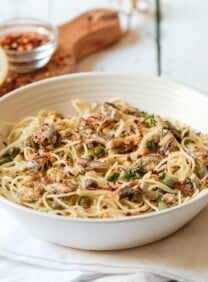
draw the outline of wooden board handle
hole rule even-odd
[[[0,95],[4,95],[8,92],[26,84],[46,78],[68,73],[74,72],[76,68],[76,64],[80,59],[89,54],[95,52],[116,42],[121,38],[123,34],[119,24],[118,14],[114,11],[103,9],[97,9],[84,13],[73,20],[59,26],[59,42],[57,50],[48,64],[43,68],[27,74],[19,74],[9,71],[6,80],[0,88]]]
[[[115,11],[100,9],[98,10],[93,10],[83,14],[70,22],[63,25],[59,27],[59,36],[60,34],[59,47],[60,45],[63,51],[69,52],[69,47],[71,47],[71,52],[74,58],[78,60],[87,55],[103,48],[112,44],[121,38],[122,34],[119,23],[118,15]]]

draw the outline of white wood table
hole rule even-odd
[[[183,83],[199,89],[208,93],[208,15],[208,1],[204,0],[149,0],[151,5],[149,13],[143,14],[135,15],[133,19],[132,31],[128,36],[112,47],[90,56],[81,61],[78,66],[77,71],[98,71],[129,72],[143,74],[157,75]],[[12,17],[36,17],[51,21],[55,24],[60,24],[89,9],[100,7],[118,8],[117,0],[0,0],[0,23]],[[123,0],[124,4],[127,5],[127,0]]]
[[[91,56],[83,60],[79,65],[77,71],[114,71],[158,75],[192,86],[208,93],[208,39],[207,35],[208,21],[207,13],[208,9],[208,1],[204,0],[149,0],[150,4],[150,13],[135,15],[133,19],[133,25],[132,32],[118,44],[108,49]],[[118,8],[117,0],[11,0],[0,0],[0,23],[5,20],[14,17],[26,16],[29,17],[37,17],[51,21],[55,24],[60,24],[74,17],[85,10],[100,7]],[[129,0],[123,0],[125,6]]]

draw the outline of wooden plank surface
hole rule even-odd
[[[49,11],[50,0],[0,0],[0,23],[5,20],[16,17],[34,17],[43,19],[48,20],[49,18]]]
[[[102,51],[83,60],[79,65],[77,71],[106,71],[127,72],[131,72],[145,74],[157,74],[157,51],[155,37],[155,27],[154,4],[152,14],[146,14],[134,15],[132,27],[132,32],[117,45],[106,50]],[[49,20],[56,24],[60,24],[70,19],[87,10],[95,8],[111,8],[116,9],[118,5],[116,0],[37,0],[0,0],[0,12],[0,22],[11,17],[22,16],[36,17]],[[124,0],[125,8],[128,1]]]
[[[166,0],[150,0],[153,7],[153,12],[146,15],[141,14],[134,17],[132,32],[117,45],[104,51],[100,52],[85,59],[79,64],[77,71],[108,71],[129,72],[151,74],[157,74],[158,67],[157,56],[158,52],[157,45],[161,44],[161,56],[160,61],[161,75],[167,78],[172,79],[208,92],[208,57],[207,53],[208,47],[207,31],[208,21],[207,15],[208,7],[208,1],[202,0],[176,0],[172,1]],[[118,8],[117,0],[34,0],[0,0],[0,22],[11,17],[24,16],[31,16],[49,20],[56,24],[60,24],[82,12],[97,7],[101,7]],[[160,2],[161,13],[160,32],[160,37],[156,45],[156,30],[155,3]],[[128,0],[122,0],[126,4]]]
[[[162,76],[175,80],[202,90],[208,94],[208,32],[207,34],[208,26],[208,1],[204,0],[176,0],[172,1],[168,0],[160,0],[162,17],[160,27],[161,25],[161,64]]]
[[[150,15],[138,14],[134,16],[132,23],[132,32],[118,44],[107,50],[102,51],[87,58],[80,62],[78,66],[77,71],[83,72],[88,71],[102,71],[129,72],[149,74],[157,74],[157,63],[155,35],[155,20],[154,11]],[[52,0],[51,15],[51,20],[55,23],[59,24],[69,18],[73,17],[77,14],[86,10],[98,7],[103,7],[115,9],[118,8],[117,1],[113,0],[75,0],[62,0],[62,5],[60,5],[60,1],[56,0]],[[125,19],[123,19],[123,23],[125,27]],[[125,4],[123,9],[127,8]]]

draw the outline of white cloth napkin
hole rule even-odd
[[[4,210],[0,210],[0,256],[13,261],[5,263],[5,260],[0,261],[0,281],[55,281],[62,277],[62,281],[94,281],[98,282],[121,281],[144,281],[153,282],[166,281],[169,279],[174,279],[180,281],[192,281],[203,282],[208,281],[208,246],[207,242],[208,232],[208,207],[193,220],[178,232],[158,242],[141,247],[120,251],[108,251],[104,252],[86,251],[77,250],[55,245],[41,240],[33,236],[29,233],[13,218],[8,215]],[[41,275],[56,277],[57,279],[34,280],[35,275],[38,275],[40,267],[42,268]],[[18,265],[16,274],[9,273],[8,269],[13,269],[14,265]],[[6,272],[5,264],[7,267],[7,278],[11,276],[11,280],[3,280],[2,277]],[[12,275],[21,276],[21,279],[12,280]],[[26,278],[28,274],[32,278],[23,280],[23,272]]]
[[[97,282],[167,282],[167,279],[157,276],[153,274],[146,273],[120,274],[105,274],[92,272],[80,271],[60,271],[43,268],[38,267],[34,265],[32,265],[11,261],[0,259],[0,281],[3,282],[11,282],[9,281],[16,282],[47,282],[45,281],[56,282],[58,281],[63,282],[78,282],[82,281]]]

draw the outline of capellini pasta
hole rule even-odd
[[[101,104],[95,103],[91,105],[81,100],[72,101],[73,105],[77,112],[77,116],[68,117],[54,111],[46,110],[40,111],[37,116],[26,118],[16,124],[8,124],[8,130],[5,130],[6,125],[2,125],[0,132],[4,147],[0,152],[0,194],[11,201],[32,209],[57,215],[78,218],[109,218],[139,215],[152,212],[157,212],[183,203],[195,197],[203,190],[208,188],[208,135],[196,133],[187,126],[174,121],[141,111],[122,100],[116,99]]]

